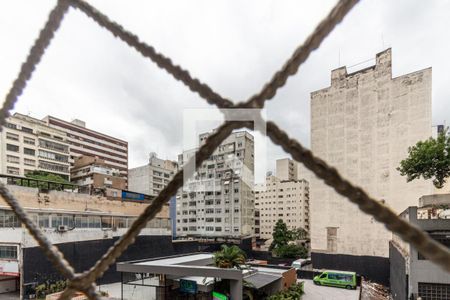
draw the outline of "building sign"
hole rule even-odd
[[[0,261],[0,276],[19,276],[19,269],[18,262],[16,261]]]
[[[191,294],[196,294],[197,292],[197,284],[195,281],[180,279],[180,292]]]
[[[124,199],[139,200],[143,200],[145,199],[144,194],[137,193],[126,191],[122,191],[122,198]]]
[[[221,293],[213,291],[212,294],[213,300],[229,300],[229,298],[225,295]]]

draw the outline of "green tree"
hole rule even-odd
[[[245,252],[238,247],[234,245],[232,246],[222,245],[221,250],[214,253],[213,256],[214,266],[221,268],[231,268],[242,269],[242,266],[245,264],[246,258]]]
[[[400,162],[400,167],[397,168],[401,175],[406,177],[408,182],[421,177],[421,176],[425,179],[431,179],[436,188],[442,188],[446,181],[446,178],[450,176],[450,136],[447,135],[447,129],[445,131],[439,134],[437,138],[430,138],[424,141],[420,141],[415,145],[408,148],[408,157]]]
[[[299,240],[308,239],[308,233],[305,229],[301,228],[296,228],[292,230],[291,231],[291,236],[292,240]]]
[[[272,235],[273,239],[271,244],[269,247],[269,251],[272,251],[282,246],[284,246],[288,244],[292,239],[292,233],[289,229],[288,231],[287,225],[282,221],[284,220],[279,219],[275,225],[274,228]]]
[[[274,251],[277,256],[283,258],[296,258],[294,259],[301,258],[307,258],[308,256],[308,249],[305,247],[300,245],[292,244],[287,244],[275,249]]]

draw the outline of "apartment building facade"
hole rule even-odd
[[[64,132],[48,126],[45,122],[16,112],[13,116],[8,117],[6,125],[0,134],[1,143],[0,148],[0,167],[1,173],[13,176],[23,176],[32,171],[43,171],[56,174],[68,180],[70,175],[69,150],[69,144],[66,136]]]
[[[128,188],[131,191],[142,193],[156,197],[160,193],[163,188],[165,188],[178,169],[178,163],[170,160],[165,160],[158,158],[155,152],[150,153],[149,162],[147,165],[129,169]]]
[[[250,237],[254,235],[255,224],[254,183],[254,137],[246,131],[238,131],[233,133],[223,141],[210,157],[199,166],[193,177],[185,179],[185,185],[178,194],[176,199],[177,215],[177,237],[194,237],[209,238],[222,237],[237,238]],[[179,155],[179,165],[183,166],[195,152],[191,150]],[[199,136],[199,145],[203,144],[211,133],[204,133]]]
[[[120,170],[112,168],[105,163],[105,161],[97,157],[92,157],[83,155],[75,158],[74,165],[71,170],[71,181],[79,186],[79,191],[85,193],[92,194],[97,192],[106,191],[106,189],[124,190],[126,187],[126,179],[120,176]],[[116,191],[117,196],[119,191]]]
[[[265,184],[257,184],[255,187],[255,207],[260,211],[260,238],[266,240],[265,246],[269,246],[272,240],[273,228],[278,220],[282,220],[290,230],[301,228],[309,232],[310,228],[309,197],[309,184],[306,180],[302,179],[293,178],[289,180],[282,180],[277,176],[267,176]],[[285,175],[284,168],[278,169],[280,165],[277,160],[277,174]],[[287,160],[280,160],[285,162]]]
[[[405,178],[396,170],[401,160],[407,157],[407,149],[420,140],[425,140],[431,136],[431,68],[392,78],[392,67],[391,48],[376,55],[376,65],[349,74],[344,66],[331,72],[331,86],[311,93],[311,145],[313,153],[338,169],[341,174],[366,190],[370,195],[386,204],[398,213],[410,206],[422,195],[432,192],[431,183],[421,180],[417,180],[407,183]],[[392,235],[384,226],[358,209],[356,205],[339,195],[322,181],[312,176],[311,181],[311,196],[314,200],[311,204],[311,242],[312,252],[341,255],[374,256],[387,258],[389,253],[389,241]]]
[[[70,163],[72,167],[76,157],[83,155],[97,157],[104,160],[107,165],[119,170],[122,177],[127,179],[128,175],[128,142],[87,128],[85,122],[76,119],[71,122],[65,121],[52,116],[47,116],[42,120],[49,126],[65,133],[67,141],[70,145]]]

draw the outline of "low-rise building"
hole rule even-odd
[[[106,197],[52,190],[46,193],[40,192],[38,188],[8,185],[8,189],[12,193],[50,242],[56,245],[59,249],[78,272],[89,269],[128,229],[149,203],[110,201]],[[30,299],[35,296],[34,288],[38,285],[48,281],[53,283],[65,279],[51,265],[44,255],[37,243],[18,219],[4,200],[0,198],[0,233],[1,237],[0,248],[0,293],[17,291],[21,292],[21,299]],[[161,211],[142,230],[136,239],[136,245],[128,250],[125,255],[134,259],[158,256],[163,252],[172,251],[171,236],[171,226],[168,205],[165,205]],[[116,282],[120,280],[120,274],[110,268],[101,279],[104,282]]]
[[[144,299],[151,295],[159,295],[154,299],[178,299],[182,298],[209,299],[231,299],[235,300],[250,299],[264,299],[278,292],[289,289],[297,280],[296,269],[290,268],[273,266],[249,265],[244,266],[240,269],[234,268],[221,268],[214,266],[214,255],[210,253],[197,253],[182,255],[161,257],[156,259],[149,259],[138,261],[121,262],[117,264],[117,270],[122,273],[122,281],[121,292],[123,299]],[[216,283],[223,280],[229,281],[229,295],[224,291],[215,291]],[[247,283],[245,292],[246,298],[243,297],[243,282]]]
[[[106,191],[106,189],[114,189],[118,191],[126,189],[126,179],[121,176],[119,169],[115,169],[106,164],[104,160],[97,157],[85,156],[83,155],[75,158],[74,165],[71,170],[71,181],[79,186],[79,191],[84,193],[93,194],[99,192]]]
[[[390,272],[390,277],[391,293],[394,300],[401,299],[432,299],[439,300],[450,299],[450,275],[440,267],[428,260],[415,249],[414,247],[400,239],[400,237],[394,234],[389,246]],[[399,215],[412,224],[427,232],[431,237],[450,249],[450,194],[432,195],[421,197],[419,201],[419,207],[409,207]]]
[[[24,176],[28,173],[36,170],[56,174],[67,180],[69,179],[70,173],[69,169],[70,165],[69,160],[69,144],[65,133],[59,130],[49,127],[45,122],[16,112],[14,115],[7,118],[6,124],[0,134],[0,172],[4,174],[18,176]]]

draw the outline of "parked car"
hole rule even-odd
[[[291,265],[291,267],[295,268],[297,270],[301,269],[305,266],[311,263],[311,260],[309,259],[298,259],[294,261],[293,261]]]
[[[319,285],[325,285],[339,287],[343,287],[347,289],[356,289],[357,284],[356,281],[356,272],[337,271],[329,270],[323,272],[319,275],[315,276],[313,280],[314,284]]]

